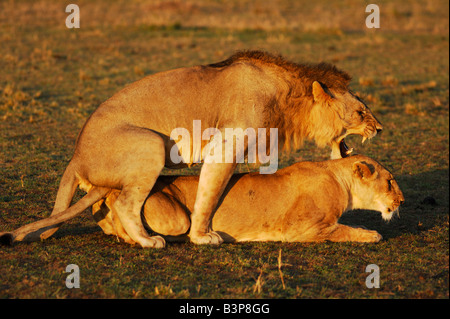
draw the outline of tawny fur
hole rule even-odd
[[[404,200],[402,193],[391,173],[375,161],[367,157],[358,155],[343,159],[320,162],[303,162],[294,164],[271,175],[264,175],[252,173],[233,176],[214,215],[212,225],[213,230],[219,233],[226,242],[245,241],[277,241],[294,242],[317,241],[342,241],[377,242],[383,237],[375,231],[338,224],[338,220],[344,212],[353,209],[362,209],[379,211],[386,220],[390,219]],[[190,225],[189,217],[195,203],[195,190],[198,185],[198,176],[165,176],[159,178],[154,190],[144,205],[143,218],[151,230],[165,236],[169,240],[184,240]],[[112,204],[119,192],[112,192],[104,203],[98,203],[93,206],[94,216],[104,230],[111,215],[108,206]],[[115,232],[111,226],[105,233],[113,234],[129,242],[125,233]]]
[[[332,150],[332,158],[340,158],[339,142],[349,134],[356,134],[369,138],[373,138],[382,127],[366,106],[346,88],[350,79],[347,74],[327,64],[309,65],[299,65],[260,51],[238,53],[225,61],[214,65],[183,68],[151,75],[129,85],[100,105],[87,121],[78,137],[74,154],[62,177],[52,215],[56,215],[68,209],[77,186],[86,191],[97,188],[118,189],[120,193],[112,208],[117,226],[122,227],[129,237],[130,242],[136,242],[143,247],[163,247],[166,243],[159,237],[150,237],[140,220],[140,212],[147,195],[152,189],[163,168],[176,166],[170,157],[170,151],[175,143],[169,136],[174,128],[186,128],[192,137],[193,120],[201,120],[203,128],[216,128],[222,131],[226,128],[278,128],[280,143],[288,147],[292,144],[297,148],[305,138],[314,140],[319,147],[330,146]],[[237,163],[205,163],[202,167],[191,220],[190,235],[191,241],[198,244],[221,244],[221,236],[210,229],[211,218],[235,168]],[[59,227],[54,227],[34,236],[44,239],[52,235]],[[203,161],[201,149],[192,149],[191,154],[201,154],[197,158],[186,159],[187,165],[194,161]],[[236,161],[240,160],[245,154],[236,151]]]

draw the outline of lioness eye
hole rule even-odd
[[[388,182],[388,189],[391,190],[392,184],[391,185],[391,180],[386,181]]]

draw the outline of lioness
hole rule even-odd
[[[383,237],[375,231],[339,224],[338,220],[344,212],[353,209],[363,209],[380,211],[384,220],[390,220],[404,200],[403,195],[391,173],[375,161],[365,156],[355,155],[346,158],[321,162],[301,162],[280,170],[270,176],[254,173],[233,175],[227,187],[213,218],[212,227],[226,242],[246,241],[341,241],[377,242]],[[195,191],[199,182],[198,176],[160,176],[144,205],[142,217],[150,230],[163,235],[167,239],[173,241],[185,240],[190,226],[190,217],[195,205]],[[106,234],[115,235],[129,243],[133,243],[125,231],[114,223],[114,210],[110,209],[120,195],[120,190],[112,190],[105,199],[93,205],[94,218]],[[64,220],[55,219],[58,215],[24,226],[12,233],[0,234],[0,238],[4,242],[12,243],[16,237],[25,237],[29,233],[42,228],[52,227],[57,223],[73,217],[74,214],[64,214]],[[81,207],[77,213],[81,213],[86,207]]]
[[[176,163],[170,158],[170,151],[174,145],[181,147],[169,137],[175,128],[186,128],[192,137],[192,120],[201,120],[202,125],[222,131],[226,128],[268,128],[278,128],[281,145],[299,147],[304,138],[313,139],[319,147],[330,146],[332,159],[346,156],[349,152],[343,139],[350,134],[362,135],[364,140],[373,137],[383,128],[367,106],[348,89],[349,75],[328,64],[306,65],[291,63],[280,57],[257,51],[238,52],[225,61],[209,65],[177,69],[148,76],[128,86],[100,105],[88,119],[78,137],[74,154],[62,177],[51,217],[69,209],[77,185],[87,192],[82,205],[93,204],[104,197],[113,189],[120,189],[120,194],[112,207],[118,226],[123,227],[130,240],[144,247],[164,247],[165,241],[160,236],[150,237],[143,225],[140,216],[141,208],[164,166],[173,168]],[[219,234],[211,231],[211,216],[237,164],[244,156],[245,150],[235,151],[233,163],[210,163],[202,152],[203,144],[189,152],[194,156],[183,159],[186,165],[205,160],[201,170],[191,219],[190,240],[198,244],[220,244],[222,240]],[[49,237],[58,229],[58,225],[41,232],[27,235],[29,240]]]
[[[257,241],[279,241],[294,242],[317,241],[341,241],[378,242],[383,237],[375,231],[338,224],[338,220],[345,211],[356,209],[380,211],[383,219],[390,220],[404,200],[403,194],[391,173],[375,161],[365,156],[358,155],[341,159],[322,162],[301,162],[280,170],[270,176],[256,173],[234,175],[227,187],[212,220],[212,227],[226,242]],[[190,226],[190,217],[195,205],[195,193],[199,180],[197,176],[183,176],[175,177],[166,176],[160,177],[144,206],[143,218],[151,230],[164,236],[170,240],[182,240],[186,237],[171,237],[185,234]],[[116,235],[128,242],[127,235],[113,228],[113,223],[107,223],[112,217],[109,209],[121,192],[113,191],[104,203],[100,202],[93,205],[93,213],[95,218],[106,233]]]

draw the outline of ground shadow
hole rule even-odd
[[[72,224],[64,226],[64,224],[51,238],[57,239],[62,238],[68,236],[83,236],[102,232],[102,229],[97,225],[82,225],[79,223],[72,223]]]

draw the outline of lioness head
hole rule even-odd
[[[369,158],[361,156],[355,156],[355,160],[352,165],[352,195],[353,209],[364,209],[380,211],[384,220],[390,220],[395,213],[398,213],[399,206],[404,202],[404,198],[402,192],[399,187],[392,174],[387,170],[375,161]]]
[[[349,149],[344,140],[346,136],[353,134],[362,135],[362,142],[373,137],[382,130],[382,126],[362,100],[350,91],[329,90],[318,82],[314,81],[312,87],[314,99],[316,109],[327,110],[331,110],[335,112],[317,112],[317,120],[328,126],[323,129],[324,140],[326,134],[326,143],[330,145],[332,150],[331,158],[336,159],[346,157],[351,153],[353,149]],[[319,145],[321,142],[316,136],[316,141]],[[318,135],[319,139],[321,135]]]

